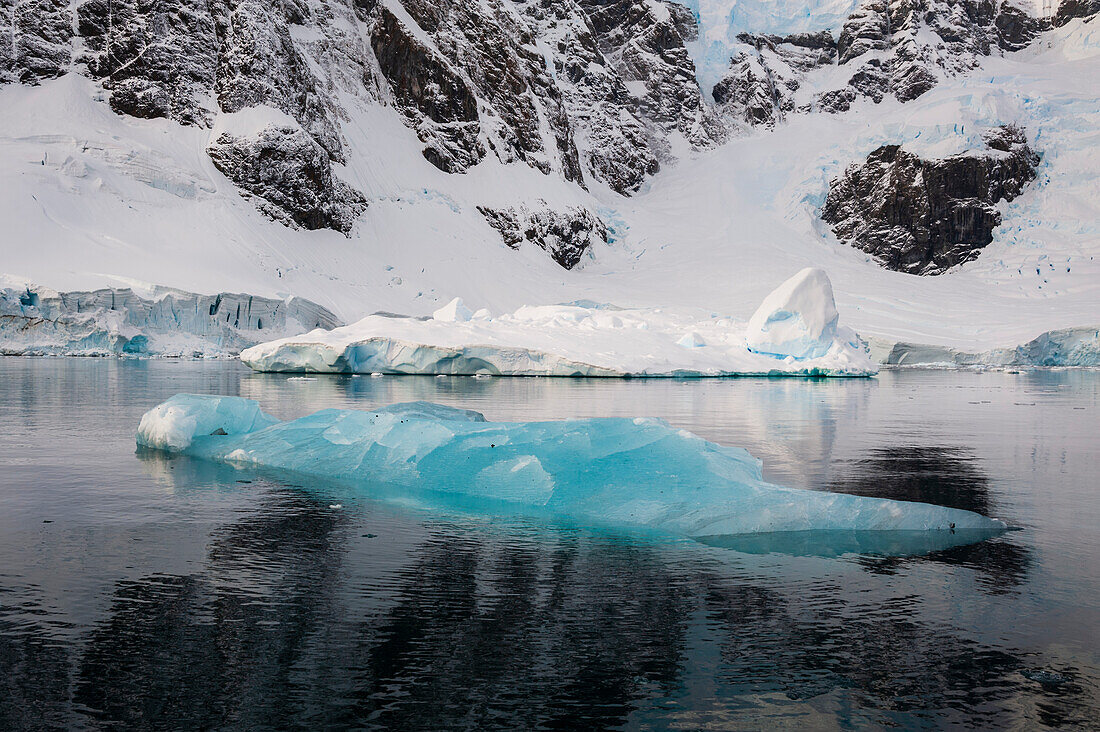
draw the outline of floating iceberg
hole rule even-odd
[[[839,326],[830,280],[822,270],[806,269],[771,293],[749,324],[709,313],[690,313],[659,309],[624,309],[584,302],[552,306],[525,306],[510,314],[492,317],[485,311],[472,312],[457,298],[427,318],[395,317],[390,314],[375,314],[349,326],[262,343],[242,352],[241,359],[256,371],[412,374],[586,376],[718,376],[747,375],[868,376],[878,371],[866,346],[854,331]]]
[[[745,344],[751,351],[779,357],[791,356],[798,359],[812,359],[826,356],[838,338],[838,318],[831,283],[823,269],[806,268],[785,282],[767,296],[749,321]]]
[[[700,539],[768,532],[943,532],[945,541],[957,543],[961,537],[986,538],[1006,528],[1003,522],[968,511],[931,505],[781,487],[763,481],[760,462],[743,449],[717,445],[656,419],[605,418],[523,423],[488,422],[478,413],[422,402],[393,405],[372,412],[329,409],[286,423],[264,415],[256,402],[240,398],[180,394],[144,415],[137,432],[138,445],[236,465],[292,471],[357,486],[399,491],[401,499],[441,495],[465,509],[489,512],[515,511],[545,513],[605,525],[640,527]]]

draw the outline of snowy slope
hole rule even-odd
[[[597,184],[588,190],[522,163],[504,164],[491,155],[461,175],[444,173],[423,159],[421,142],[389,106],[334,91],[347,115],[341,124],[346,162],[332,164],[336,175],[364,194],[368,204],[350,234],[292,229],[270,220],[215,168],[205,150],[220,131],[247,121],[218,113],[209,129],[116,115],[107,105],[99,85],[75,73],[32,86],[0,85],[0,272],[62,290],[147,282],[203,293],[226,291],[312,299],[349,323],[377,310],[426,315],[455,296],[498,313],[522,306],[588,299],[631,307],[674,306],[720,312],[745,320],[768,292],[803,266],[823,267],[832,278],[842,320],[868,338],[936,344],[977,351],[1024,342],[1044,331],[1100,323],[1100,189],[1097,184],[1100,107],[1094,84],[1100,76],[1100,23],[1074,20],[1021,52],[986,59],[979,71],[949,79],[910,103],[857,101],[850,113],[795,116],[772,131],[758,131],[709,150],[677,149],[680,159],[646,182],[637,197],[624,198]],[[1005,220],[979,258],[939,277],[917,277],[884,270],[862,253],[838,243],[817,218],[831,179],[879,145],[898,142],[916,153],[941,156],[976,146],[983,128],[1018,123],[1042,157],[1039,180],[1001,211]],[[556,209],[584,205],[604,218],[612,236],[572,271],[562,269],[535,245],[509,249],[476,209],[540,202]],[[737,31],[736,5],[713,0],[698,7],[703,40]],[[846,2],[781,5],[792,18],[810,17],[805,27],[821,27],[850,10]],[[773,13],[769,4],[751,5],[761,18]],[[706,18],[733,18],[724,30]]]

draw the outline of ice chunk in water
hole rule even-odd
[[[838,335],[838,316],[830,280],[823,269],[805,268],[782,284],[766,297],[750,319],[746,335],[746,343],[751,351],[782,357],[789,356],[800,359],[822,357],[833,347]]]
[[[257,402],[241,398],[206,395],[178,395],[144,414],[139,425],[137,439],[140,446],[159,449],[170,452],[182,452],[190,447],[194,437],[213,434],[224,435],[236,435],[254,432],[278,423],[277,419],[262,412]]]
[[[640,526],[697,538],[764,532],[821,531],[1000,531],[1004,523],[972,512],[930,505],[781,487],[763,481],[760,462],[742,449],[714,444],[655,419],[604,418],[522,423],[487,422],[479,413],[422,402],[389,406],[372,412],[329,409],[289,422],[279,422],[259,411],[255,402],[238,398],[178,395],[144,415],[138,430],[138,444],[224,462],[294,471],[363,487],[383,485],[411,493],[446,495],[477,511],[506,505],[606,524]]]

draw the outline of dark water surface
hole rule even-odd
[[[1023,373],[888,372],[873,380],[603,380],[319,377],[312,380],[253,374],[234,362],[0,359],[0,729],[76,728],[701,729],[924,727],[1100,728],[1100,373],[1073,371]],[[765,461],[765,478],[788,485],[952,505],[1000,517],[1024,530],[919,557],[821,556],[814,546],[749,544],[733,549],[534,519],[435,514],[320,485],[295,483],[202,462],[135,455],[133,434],[141,413],[178,391],[243,395],[285,420],[329,406],[360,408],[421,398],[484,412],[490,419],[528,420],[577,416],[659,416],[717,442],[742,446]]]

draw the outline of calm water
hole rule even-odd
[[[1100,372],[983,373],[891,372],[872,380],[581,381],[525,379],[319,377],[313,381],[252,374],[236,363],[0,359],[0,729],[76,728],[705,729],[920,727],[1097,728],[1100,717],[1100,449]],[[482,411],[491,419],[539,419],[575,416],[659,416],[712,440],[745,447],[764,460],[767,479],[795,486],[932,502],[981,511],[1024,528],[986,542],[909,558],[815,555],[815,547],[729,549],[531,519],[436,514],[373,501],[344,489],[286,481],[190,460],[138,457],[132,435],[142,412],[178,391],[246,395],[284,419],[329,406],[361,408],[421,398]]]

